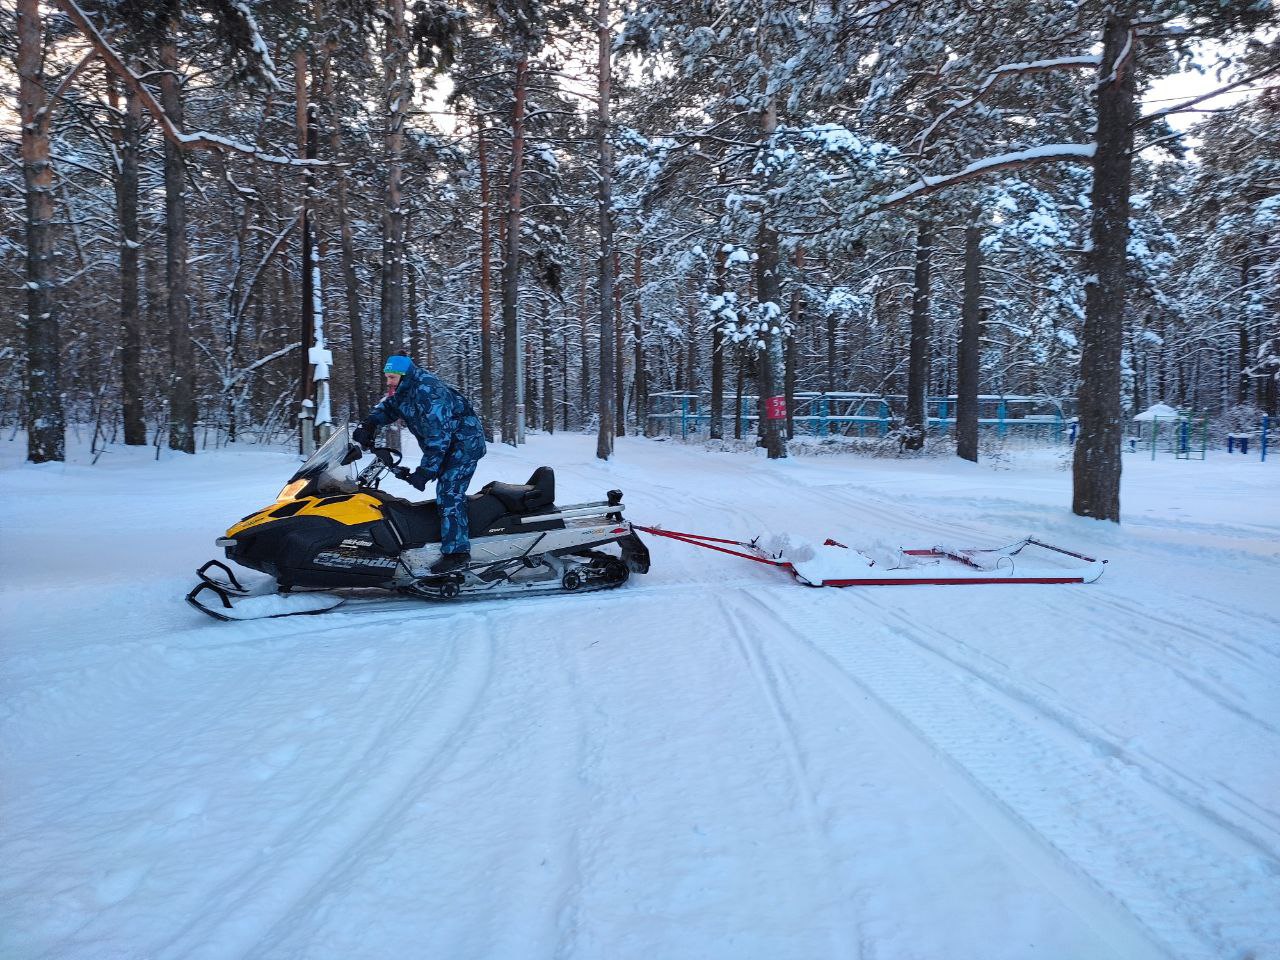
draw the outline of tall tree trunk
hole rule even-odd
[[[492,272],[490,231],[491,221],[489,174],[486,139],[487,127],[480,127],[477,136],[477,143],[480,179],[481,221],[480,281],[481,309],[480,345],[481,361],[480,379],[481,385],[481,415],[487,441],[492,442],[494,437],[493,384],[492,308],[491,295]]]
[[[611,82],[609,14],[609,0],[597,0],[598,69],[598,91],[596,136],[598,159],[598,228],[600,245],[598,263],[600,323],[600,361],[598,406],[599,418],[596,456],[607,461],[613,452],[615,429],[613,413],[615,382],[614,330],[615,318],[613,314],[614,286],[612,194],[612,147],[609,139]]]
[[[725,360],[726,346],[722,319],[719,314],[724,308],[724,298],[727,292],[727,254],[720,248],[715,255],[713,298],[721,304],[720,309],[711,319],[711,390],[709,435],[711,439],[724,439],[723,412]]]
[[[1251,270],[1250,256],[1246,254],[1243,259],[1241,267],[1241,288],[1245,301],[1241,311],[1238,332],[1238,368],[1236,378],[1236,404],[1248,404],[1251,381],[1247,371],[1250,366],[1249,312],[1248,307],[1252,298],[1249,289]]]
[[[143,109],[140,101],[132,89],[125,86],[125,108],[120,139],[120,174],[116,184],[121,234],[120,264],[121,381],[124,439],[125,445],[145,445],[147,441],[143,405],[142,350],[141,319],[139,309],[139,242],[138,219],[139,170],[138,164]]]
[[[734,440],[742,440],[744,432],[744,414],[743,410],[749,360],[749,347],[743,344],[738,344],[735,351],[736,365],[736,384],[734,418]]]
[[[910,345],[905,425],[910,432],[904,445],[907,449],[918,450],[924,447],[927,424],[926,402],[930,373],[930,301],[932,238],[932,225],[928,218],[922,218],[918,227],[910,333]]]
[[[551,435],[555,430],[555,359],[552,350],[552,341],[550,306],[548,298],[544,295],[542,299],[541,364],[543,379],[542,389],[543,411],[543,429]]]
[[[524,388],[524,354],[518,301],[524,137],[524,117],[526,101],[528,58],[523,54],[516,66],[512,119],[512,152],[506,223],[506,254],[502,272],[503,292],[504,351],[503,366],[502,441],[515,446],[523,440],[525,415]]]
[[[568,324],[564,322],[565,318],[563,309],[561,313],[562,325],[561,354],[561,381],[562,385],[561,398],[562,429],[567,432],[570,428],[569,369],[570,346],[569,341]]]
[[[539,397],[540,365],[539,361],[540,349],[540,328],[536,318],[531,329],[525,328],[522,343],[522,353],[524,357],[523,369],[525,373],[525,385],[524,394],[526,401],[526,416],[524,424],[527,429],[541,429]]]
[[[580,427],[586,425],[591,407],[591,372],[588,328],[587,287],[589,257],[586,244],[586,232],[584,227],[582,232],[581,261],[579,292],[580,369],[580,411],[578,420]]]
[[[191,334],[185,199],[185,156],[167,137],[164,143],[164,170],[166,209],[166,256],[168,299],[167,317],[170,342],[169,445],[171,449],[194,454],[196,414],[194,348]],[[183,122],[183,106],[175,35],[179,27],[176,14],[168,25],[167,34],[160,48],[160,84],[162,109],[179,131]]]
[[[1082,516],[1119,522],[1121,461],[1121,362],[1126,291],[1126,271],[1136,59],[1135,34],[1126,16],[1113,12],[1107,20],[1097,96],[1097,144],[1093,164],[1091,232],[1091,275],[1086,285],[1086,307],[1078,405],[1079,429],[1073,464],[1073,512]]]
[[[979,368],[981,321],[980,305],[981,291],[981,255],[980,251],[981,229],[975,222],[965,228],[965,248],[963,298],[957,365],[956,456],[976,463],[978,459],[979,417]]]
[[[54,239],[52,220],[54,215],[53,176],[47,127],[38,114],[47,106],[42,66],[43,32],[37,0],[17,0],[17,15],[20,118],[22,123],[21,153],[26,199],[27,233],[27,256],[26,273],[27,315],[25,324],[26,358],[26,425],[28,433],[28,460],[35,463],[65,460],[65,422],[60,393],[59,323],[52,295]]]
[[[643,247],[638,241],[635,247],[633,259],[633,322],[634,354],[634,398],[636,423],[639,435],[647,435],[648,415],[648,388],[644,349],[643,322],[643,306],[641,292],[643,282],[642,259]]]
[[[757,260],[756,265],[757,293],[763,314],[764,329],[762,334],[765,344],[759,379],[761,397],[760,428],[769,460],[787,457],[786,436],[785,350],[786,346],[785,324],[782,317],[779,265],[779,238],[770,221],[770,210],[762,210],[757,239]],[[760,141],[762,149],[769,150],[771,139],[777,128],[777,103],[771,98],[760,115]],[[766,162],[762,193],[768,195],[773,183],[772,165]]]
[[[615,335],[614,353],[615,361],[615,416],[614,420],[615,436],[624,436],[626,432],[626,415],[625,392],[626,368],[624,344],[624,328],[621,283],[622,272],[620,251],[615,248],[613,261],[614,277],[614,308],[613,315],[615,319],[614,329]]]
[[[311,202],[312,174],[307,168],[302,174],[303,188],[299,212],[300,242],[300,295],[297,330],[300,344],[298,374],[299,378],[297,399],[301,410],[310,402],[311,416],[307,419],[299,418],[300,429],[314,429],[316,408],[312,396],[314,388],[314,371],[307,347],[312,341],[315,322],[315,301],[314,278],[312,267],[313,239],[311,231]],[[310,156],[309,148],[311,120],[307,84],[308,60],[305,46],[299,46],[294,57],[295,91],[295,117],[298,157]],[[311,450],[314,439],[299,435],[299,451],[304,454]]]
[[[334,207],[339,226],[341,253],[341,266],[344,282],[351,353],[351,381],[357,415],[361,419],[367,416],[369,408],[369,387],[366,375],[368,362],[358,281],[355,265],[354,240],[348,205],[345,168],[339,164],[332,171],[335,199]],[[338,161],[342,160],[340,110],[337,96],[333,65],[333,56],[337,43],[331,40],[326,43],[322,69],[322,89],[329,115],[329,141],[333,159]]]
[[[791,333],[787,339],[785,355],[785,392],[787,412],[786,427],[788,439],[794,439],[794,412],[797,371],[796,345],[802,328],[804,307],[803,284],[804,252],[802,247],[797,246],[794,255],[795,276],[790,301],[790,313]]]
[[[405,248],[405,203],[402,193],[404,126],[409,97],[408,74],[408,45],[406,32],[404,0],[389,0],[390,21],[388,25],[384,55],[385,122],[383,162],[386,168],[382,228],[381,343],[383,357],[404,347],[403,308]]]

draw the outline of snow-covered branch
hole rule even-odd
[[[183,150],[198,150],[228,151],[252,157],[263,162],[286,166],[305,167],[331,167],[333,162],[286,157],[262,153],[257,147],[207,132],[184,133],[177,128],[143,83],[132,71],[74,0],[56,0],[58,5],[68,17],[86,36],[109,69],[119,77],[135,94],[144,107],[155,119],[167,139]]]
[[[1276,64],[1233,81],[1214,90],[1180,103],[1174,106],[1139,118],[1134,124],[1135,129],[1149,124],[1163,117],[1185,111],[1202,102],[1280,72],[1280,64]]]
[[[909,186],[872,202],[876,210],[888,209],[907,201],[993,172],[1047,162],[1078,160],[1091,160],[1095,154],[1096,144],[1051,144],[981,159],[973,162],[957,172],[936,177],[924,176]]]
[[[1027,62],[1006,64],[996,68],[991,71],[973,96],[953,105],[938,116],[920,136],[918,140],[918,151],[923,152],[927,140],[937,128],[949,118],[981,101],[985,94],[996,81],[1007,77],[1069,69],[1096,69],[1102,60],[1098,54],[1072,57],[1063,57]]]
[[[237,371],[235,375],[228,380],[227,385],[229,387],[263,366],[289,354],[302,346],[302,342],[296,342],[287,345],[274,352],[255,361]]]

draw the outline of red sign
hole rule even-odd
[[[786,400],[785,396],[774,396],[766,399],[766,414],[767,418],[773,420],[782,419],[786,419],[787,415]]]

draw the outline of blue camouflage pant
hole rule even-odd
[[[444,462],[444,468],[437,480],[436,489],[437,507],[441,522],[442,553],[455,553],[470,552],[469,521],[466,492],[480,459],[486,451],[482,433],[473,437],[461,435],[452,443]]]

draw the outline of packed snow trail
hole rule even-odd
[[[98,466],[23,466],[6,450],[0,480],[11,518],[0,552],[5,641],[0,711],[0,860],[0,956],[8,958],[568,957],[885,958],[1280,958],[1280,696],[1280,610],[1273,599],[1280,540],[1280,482],[1271,464],[1126,460],[1123,526],[1069,515],[1069,474],[1043,451],[987,468],[949,461],[811,457],[784,462],[626,437],[611,463],[595,461],[593,439],[569,434],[491,450],[474,482],[520,480],[541,462],[555,465],[561,501],[624,489],[630,519],[733,537],[777,533],[849,543],[997,545],[1030,532],[1111,560],[1107,576],[1093,585],[806,589],[767,567],[653,538],[653,572],[609,593],[434,606],[411,600],[290,620],[215,624],[180,601],[225,526],[272,496],[296,461],[262,449],[151,461],[149,452],[111,451]]]

